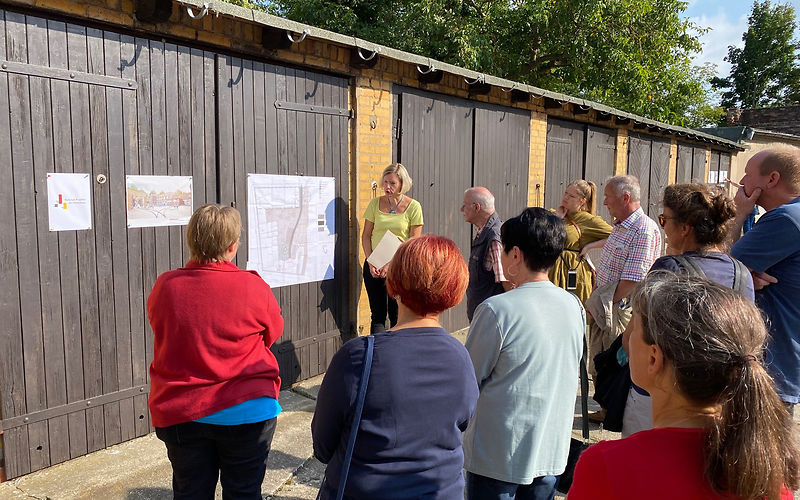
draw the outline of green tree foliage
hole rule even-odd
[[[275,14],[302,22],[437,59],[478,71],[589,99],[670,123],[692,125],[698,116],[691,114],[708,101],[702,72],[692,64],[691,57],[701,49],[698,36],[706,30],[680,17],[688,3],[678,0],[279,0],[262,5]]]
[[[793,37],[797,26],[794,8],[790,5],[771,5],[770,0],[762,2],[754,2],[750,16],[748,30],[743,34],[744,48],[729,46],[727,59],[731,64],[731,72],[727,78],[716,78],[711,82],[717,89],[729,89],[722,94],[722,106],[747,108],[779,106],[800,104],[800,64],[797,59],[800,45]]]

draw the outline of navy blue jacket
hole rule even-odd
[[[466,428],[476,407],[478,388],[472,364],[466,349],[442,328],[411,328],[375,334],[374,358],[365,403],[347,483],[345,498],[364,500],[373,499],[434,499],[463,500],[463,456],[461,434]],[[320,499],[335,498],[359,383],[366,346],[364,337],[347,342],[334,356],[322,383],[312,424],[315,457],[328,464]]]

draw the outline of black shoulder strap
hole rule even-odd
[[[683,255],[674,255],[670,257],[672,257],[685,272],[689,275],[693,275],[703,277],[707,276],[700,266],[692,259],[688,258]]]
[[[747,288],[747,281],[745,278],[746,274],[749,274],[749,270],[742,262],[735,258],[731,257],[731,259],[734,265],[734,280],[733,284],[732,289],[745,295]]]

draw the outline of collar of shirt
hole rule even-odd
[[[630,215],[622,221],[615,221],[615,225],[621,225],[624,229],[629,229],[635,226],[638,221],[645,215],[641,207],[639,207]]]

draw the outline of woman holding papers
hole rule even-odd
[[[592,181],[576,180],[568,185],[563,196],[561,205],[555,210],[555,214],[564,220],[567,237],[565,247],[559,258],[548,274],[552,282],[561,288],[573,292],[584,304],[592,290],[592,269],[587,261],[583,259],[584,249],[602,245],[594,242],[604,241],[611,233],[611,226],[595,213],[597,187]]]
[[[388,231],[402,242],[420,235],[423,223],[423,215],[420,203],[406,195],[412,185],[412,180],[404,166],[399,163],[393,163],[384,170],[382,176],[382,183],[384,194],[371,200],[365,212],[365,218],[361,241],[366,260],[362,271],[371,311],[371,324],[370,333],[385,331],[387,314],[391,326],[395,326],[398,319],[398,306],[396,300],[388,295],[385,284],[388,264],[377,266],[370,263],[370,257]],[[388,252],[397,247],[387,240],[381,247],[389,247]],[[379,264],[385,260],[386,254],[381,251],[383,258],[379,260]]]

